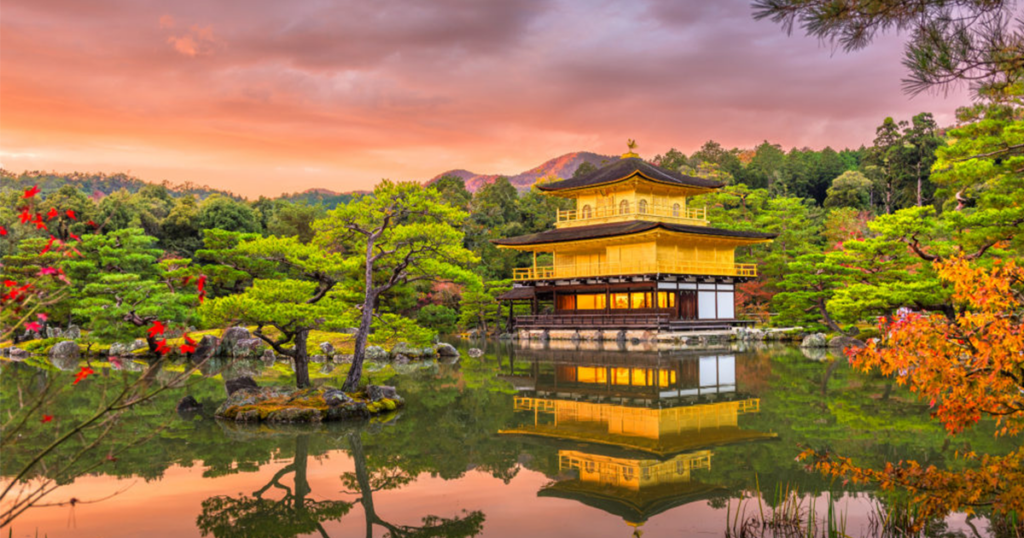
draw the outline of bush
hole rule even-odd
[[[427,305],[420,309],[417,315],[417,320],[420,325],[427,328],[433,329],[442,334],[454,333],[458,319],[458,315],[457,311],[446,306],[432,304]]]

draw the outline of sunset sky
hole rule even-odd
[[[689,154],[709,138],[728,146],[750,147],[766,139],[786,147],[854,147],[872,142],[875,128],[886,115],[904,119],[924,110],[933,112],[941,125],[951,123],[956,108],[969,103],[966,92],[910,97],[901,91],[900,38],[884,35],[865,50],[846,55],[803,35],[788,36],[773,22],[752,20],[750,3],[662,0],[620,2],[433,0],[429,2],[379,1],[275,1],[5,0],[0,17],[0,163],[10,171],[34,170],[127,172],[147,180],[204,183],[252,197],[322,187],[340,191],[369,188],[381,178],[424,180],[451,168],[464,168],[480,173],[518,173],[568,151],[622,154],[627,138],[636,138],[645,158],[675,147]]]

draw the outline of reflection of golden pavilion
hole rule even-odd
[[[740,428],[740,416],[760,412],[760,399],[737,394],[735,355],[699,353],[681,358],[648,353],[618,353],[606,351],[565,355],[561,352],[537,353],[533,358],[530,375],[518,378],[534,382],[514,399],[514,408],[524,419],[518,427],[501,430],[501,434],[526,436],[543,444],[554,444],[558,449],[558,479],[541,490],[539,496],[571,499],[616,515],[634,527],[668,509],[712,496],[722,488],[695,480],[692,472],[711,469],[712,447],[775,438],[775,434]],[[553,364],[541,365],[545,359]]]
[[[688,451],[734,443],[776,437],[772,434],[738,428],[738,415],[759,411],[759,399],[751,399],[667,408],[630,407],[614,404],[517,397],[514,402],[516,411],[533,411],[534,424],[499,431],[504,434],[520,434],[618,447],[663,457]]]
[[[691,471],[710,468],[711,452],[707,450],[678,455],[666,461],[651,459],[618,458],[562,449],[559,453],[559,472],[576,474],[578,478],[557,481],[546,486],[537,494],[542,497],[553,497],[574,500],[623,518],[630,525],[639,526],[651,517],[671,508],[706,498],[722,488],[691,480]]]

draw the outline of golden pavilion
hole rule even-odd
[[[654,516],[672,508],[722,494],[725,488],[704,482],[697,473],[710,471],[715,448],[734,444],[777,439],[776,434],[741,427],[740,416],[760,413],[760,399],[737,391],[736,355],[728,353],[707,353],[670,357],[652,353],[598,351],[569,357],[534,362],[528,376],[534,382],[514,398],[514,409],[522,418],[519,426],[498,431],[503,435],[519,436],[557,449],[558,467],[553,481],[538,491],[539,496],[574,500],[622,518],[629,527],[638,527]],[[516,353],[527,360],[530,354]]]
[[[735,248],[770,241],[775,235],[761,232],[728,230],[709,226],[706,208],[689,206],[688,199],[723,187],[721,182],[685,175],[647,163],[631,151],[614,163],[579,177],[538,185],[543,193],[575,200],[575,209],[558,211],[554,230],[492,241],[500,248],[510,248],[533,253],[533,266],[514,270],[514,288],[498,299],[531,303],[531,315],[514,318],[509,323],[516,329],[643,329],[666,330],[705,328],[727,328],[738,322],[735,312],[735,284],[757,277],[755,265],[735,263]],[[538,255],[550,255],[550,265],[538,265]]]

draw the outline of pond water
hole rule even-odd
[[[872,535],[878,511],[899,505],[898,499],[809,472],[795,459],[802,446],[826,447],[868,466],[909,459],[941,466],[952,464],[956,450],[1008,453],[1020,440],[993,438],[991,424],[950,440],[928,414],[928,408],[889,380],[852,371],[843,361],[815,362],[792,347],[722,348],[684,351],[592,344],[472,343],[487,352],[480,358],[468,357],[469,342],[454,342],[463,354],[458,363],[377,367],[369,376],[375,382],[396,385],[408,404],[402,411],[367,424],[333,424],[314,427],[245,426],[215,421],[208,416],[225,395],[220,378],[196,376],[196,382],[127,413],[103,443],[80,460],[90,472],[67,478],[42,502],[54,505],[30,509],[12,524],[12,536],[180,537],[185,536],[560,536],[723,536],[738,512],[745,517],[780,504],[776,499],[789,493],[799,499],[803,520],[810,509],[824,517],[831,502],[849,536]],[[121,386],[131,367],[105,368],[61,396],[51,422],[36,422],[0,457],[0,470],[6,481],[61,428],[61,415],[85,416],[94,409],[103,391]],[[2,370],[3,416],[48,382],[71,383],[78,365],[63,364],[61,369],[11,363]],[[955,514],[932,526],[931,534],[989,535],[985,518]],[[258,372],[263,382],[287,383],[288,365],[236,364]],[[191,417],[174,414],[174,403],[188,393],[204,404],[207,411]],[[315,365],[320,381],[340,385],[340,367]],[[55,458],[71,458],[85,440],[63,446]]]

